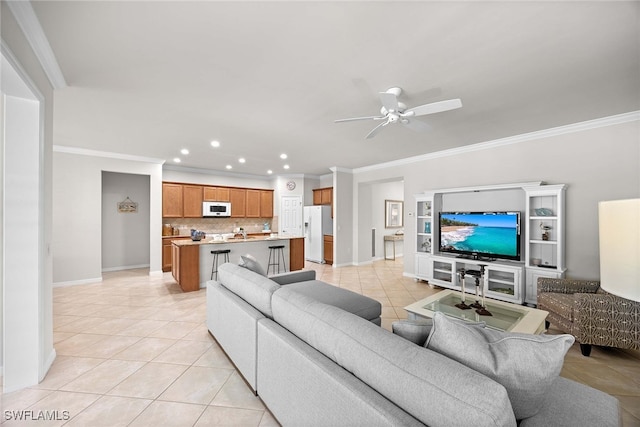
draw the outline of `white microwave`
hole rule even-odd
[[[231,204],[228,202],[208,202],[204,201],[203,204],[203,217],[231,217]]]

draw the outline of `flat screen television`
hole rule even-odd
[[[458,254],[476,259],[499,259],[520,260],[520,212],[440,212],[439,217],[440,251]]]

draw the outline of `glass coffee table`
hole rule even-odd
[[[463,310],[455,306],[461,302],[462,293],[451,290],[444,290],[403,308],[408,312],[408,319],[431,318],[435,312],[441,312],[452,317],[473,322],[485,322],[487,327],[504,331],[537,334],[542,333],[545,329],[545,320],[548,315],[547,311],[537,309],[511,303],[495,300],[485,299],[485,307],[493,315],[489,316],[478,314],[475,309]],[[475,295],[465,294],[467,305],[475,301]]]

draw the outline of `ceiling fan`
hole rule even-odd
[[[419,120],[415,119],[415,117],[461,108],[462,104],[460,99],[453,99],[426,104],[408,109],[404,103],[398,101],[398,96],[402,93],[402,89],[398,87],[393,87],[384,92],[380,92],[379,95],[382,105],[379,116],[371,116],[341,119],[335,120],[335,123],[363,120],[384,120],[366,135],[366,139],[372,138],[384,127],[391,123],[400,123],[406,127],[416,131],[423,131],[429,129],[429,125]]]

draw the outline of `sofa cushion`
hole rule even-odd
[[[240,266],[248,269],[256,273],[266,277],[267,275],[266,271],[263,268],[253,256],[249,254],[241,256],[241,260],[239,264]]]
[[[222,285],[246,301],[266,316],[272,318],[271,296],[281,286],[273,281],[250,270],[231,263],[226,263],[219,267],[219,278]]]
[[[484,375],[437,353],[412,343],[351,313],[320,302],[295,291],[289,286],[284,286],[273,294],[273,308],[274,320],[416,418],[428,425],[468,425],[471,419],[474,426],[515,426],[516,422],[505,388]]]
[[[601,391],[565,378],[558,377],[547,392],[542,409],[535,415],[520,422],[518,427],[578,426],[619,427],[621,424],[619,403],[616,398]]]
[[[425,346],[488,376],[503,385],[507,390],[515,415],[518,420],[533,416],[540,410],[547,392],[560,373],[566,353],[575,340],[571,335],[539,335],[504,332],[453,320],[441,313],[435,313],[433,319],[433,328]]]
[[[381,314],[381,306],[380,302],[366,296],[316,280],[311,280],[287,285],[288,288],[307,296],[318,301],[347,311],[368,320],[375,320],[379,318]]]
[[[575,294],[556,293],[545,293],[547,292],[538,294],[537,304],[538,302],[538,308],[551,312],[565,319],[570,323],[574,321],[574,306]]]
[[[392,324],[392,331],[393,333],[418,345],[424,345],[429,335],[433,324],[432,319],[428,319],[408,320],[404,319],[402,320],[394,321]]]

